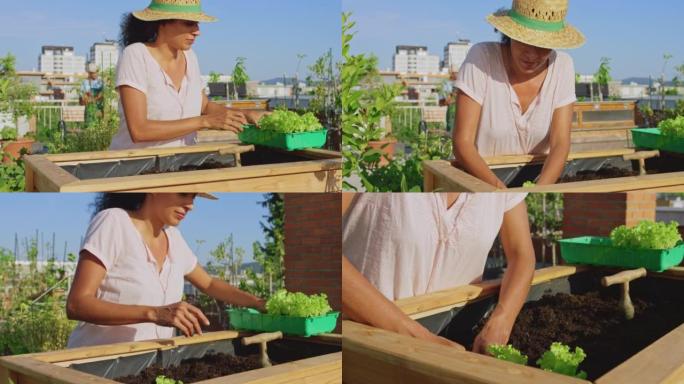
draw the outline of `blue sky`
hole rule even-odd
[[[684,46],[681,42],[684,4],[681,0],[654,0],[646,2],[619,0],[571,0],[568,21],[580,29],[587,37],[587,44],[580,49],[568,51],[574,58],[577,71],[581,73],[592,74],[597,70],[601,57],[612,58],[613,77],[619,79],[635,76],[660,76],[663,65],[663,53],[669,53],[674,56],[666,73],[669,80],[675,75],[674,66],[684,64]],[[487,15],[502,7],[511,7],[511,0],[342,0],[343,11],[353,11],[358,33],[352,43],[352,50],[357,53],[372,52],[378,56],[381,69],[390,68],[394,46],[402,44],[427,45],[431,53],[443,56],[443,48],[447,42],[461,38],[468,38],[475,42],[498,40],[498,36],[485,20]]]
[[[23,239],[34,236],[37,230],[42,234],[46,243],[52,241],[53,231],[55,235],[55,252],[58,259],[63,256],[65,240],[67,244],[67,252],[77,253],[82,237],[87,229],[92,213],[90,205],[94,200],[95,194],[68,194],[39,194],[14,193],[0,195],[0,210],[3,220],[0,221],[0,247],[14,251],[15,232],[19,237],[20,245],[20,254],[24,255]],[[244,247],[247,261],[252,261],[252,242],[263,241],[264,237],[259,222],[269,212],[258,203],[263,200],[263,194],[247,194],[231,193],[229,194],[216,194],[220,200],[212,201],[201,198],[196,199],[194,208],[183,221],[179,227],[191,249],[195,250],[203,265],[207,262],[210,250],[214,248],[230,234],[234,235],[235,245]],[[197,240],[205,240],[197,249]]]
[[[340,45],[340,22],[341,0],[229,0],[203,0],[202,5],[205,12],[220,19],[218,23],[201,24],[202,35],[193,48],[198,54],[203,73],[207,75],[211,71],[230,73],[237,57],[247,57],[247,71],[253,79],[262,80],[294,74],[298,63],[297,54],[307,55],[300,70],[300,77],[307,73],[306,67],[331,48],[339,57]],[[94,42],[103,40],[104,36],[110,39],[118,38],[120,18],[123,13],[145,8],[149,4],[148,0],[91,1],[87,0],[40,0],[18,1],[1,0],[3,9],[0,13],[0,56],[10,52],[18,57],[18,68],[25,71],[37,68],[41,45],[65,45],[74,46],[77,54],[85,56]]]

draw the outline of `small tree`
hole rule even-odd
[[[247,58],[241,57],[236,58],[236,63],[232,73],[232,77],[234,86],[234,97],[237,101],[239,98],[238,88],[246,85],[250,78],[247,73],[245,63]]]
[[[608,85],[612,79],[610,74],[611,70],[610,63],[611,59],[606,57],[602,57],[600,65],[598,70],[594,76],[595,81],[600,86],[598,87],[599,93],[599,97],[600,101],[604,101],[604,96],[602,91],[602,87]]]
[[[259,203],[264,207],[268,209],[269,213],[265,216],[266,222],[261,222],[261,228],[265,235],[266,239],[264,244],[257,242],[253,242],[253,250],[254,260],[262,267],[262,271],[261,275],[249,268],[245,270],[246,277],[241,279],[240,284],[240,288],[263,298],[268,298],[274,292],[284,287],[284,270],[283,266],[285,250],[284,245],[284,206],[281,194],[271,193],[264,196],[266,199]]]
[[[661,76],[659,80],[660,84],[660,109],[663,110],[665,109],[665,98],[666,94],[665,79],[665,73],[667,66],[669,62],[674,56],[668,53],[667,53],[663,55],[664,64],[661,72]]]
[[[22,84],[16,74],[16,59],[12,54],[8,54],[4,57],[0,57],[0,113],[11,113],[15,124],[18,117],[23,116],[31,116],[35,113],[32,102],[33,97],[37,94],[37,89],[32,85]]]

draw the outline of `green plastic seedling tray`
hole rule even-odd
[[[317,317],[301,317],[279,316],[261,313],[253,309],[229,309],[230,324],[233,329],[266,332],[271,332],[280,331],[286,334],[308,337],[323,333],[328,333],[334,330],[339,316],[339,312],[331,312],[326,315]]]
[[[576,264],[585,264],[626,268],[638,268],[643,267],[649,270],[660,272],[681,264],[684,257],[684,243],[680,243],[674,248],[663,250],[621,248],[613,246],[610,238],[585,236],[576,238],[560,240],[561,256],[566,262]]]
[[[295,133],[284,133],[265,130],[262,130],[252,125],[245,125],[243,131],[239,135],[239,139],[244,143],[264,146],[282,149],[289,151],[313,148],[320,148],[324,146],[327,138],[327,130],[323,129],[318,131]]]
[[[637,128],[632,130],[632,139],[635,147],[640,148],[656,149],[678,153],[684,153],[684,139],[680,138],[675,138],[663,136],[659,128]]]

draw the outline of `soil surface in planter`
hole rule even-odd
[[[635,318],[630,321],[626,320],[618,299],[602,292],[591,292],[581,295],[573,295],[562,293],[547,295],[537,301],[527,303],[516,320],[509,342],[529,357],[528,365],[536,367],[536,362],[555,340],[568,345],[573,349],[577,346],[581,347],[588,356],[579,368],[588,373],[588,379],[593,381],[628,359],[680,325],[684,322],[684,311],[681,310],[682,299],[668,298],[665,292],[657,301],[640,298],[632,294],[632,298],[635,309]],[[476,329],[476,335],[484,324],[483,320]]]
[[[584,181],[616,178],[634,176],[638,176],[640,172],[610,166],[602,168],[596,171],[590,170],[578,171],[574,176],[565,176],[560,179],[559,183],[564,183]]]
[[[180,167],[176,170],[161,171],[157,169],[152,169],[141,172],[140,175],[146,175],[166,173],[184,172],[188,171],[205,170],[215,169],[230,168],[235,166],[211,160],[205,162],[199,166],[195,165],[185,165]]]
[[[136,376],[128,376],[114,379],[119,382],[129,384],[155,384],[156,378],[161,375],[180,381],[187,384],[256,369],[262,368],[258,356],[242,357],[225,354],[208,355],[200,359],[189,359],[176,366],[165,368],[158,366],[150,366]]]

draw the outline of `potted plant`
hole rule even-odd
[[[28,135],[23,138],[18,138],[18,132],[16,128],[10,127],[5,127],[0,132],[0,142],[2,142],[3,162],[8,163],[20,158],[22,154],[22,149],[26,152],[30,152],[31,147],[35,140]]]
[[[213,99],[216,98],[221,98],[225,99],[228,95],[228,84],[225,82],[221,82],[222,73],[216,72],[211,71],[209,75],[208,85],[209,89],[209,97]]]
[[[264,332],[271,332],[280,331],[286,334],[297,335],[307,337],[318,334],[330,332],[335,329],[339,312],[333,311],[328,302],[326,294],[309,295],[299,292],[288,292],[282,289],[269,298],[266,304],[267,313],[261,313],[252,309],[229,309],[230,323],[233,328]]]

